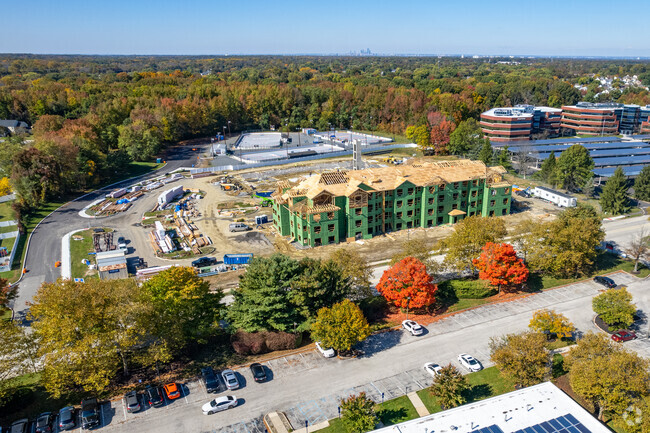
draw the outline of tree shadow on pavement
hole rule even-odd
[[[400,343],[402,336],[406,334],[400,330],[390,330],[390,331],[374,334],[367,338],[359,347],[364,353],[364,357],[372,357],[373,355],[396,346]]]

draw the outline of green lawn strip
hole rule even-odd
[[[415,408],[407,396],[403,396],[389,400],[375,406],[375,412],[380,422],[387,426],[418,418],[418,414]],[[329,427],[318,431],[324,433],[348,433],[339,417],[329,420]]]
[[[13,220],[15,219],[13,209],[11,208],[13,201],[6,201],[8,202],[4,202],[0,203],[0,222]]]
[[[467,403],[475,402],[487,398],[503,394],[514,390],[514,386],[511,381],[503,377],[495,367],[489,367],[478,372],[465,375],[471,388],[465,395]],[[424,389],[417,392],[423,403],[430,413],[438,412],[442,410],[436,398],[431,395],[428,389]]]
[[[16,239],[15,237],[11,237],[13,238],[8,238],[0,239],[0,247],[6,247],[8,255],[13,250]]]
[[[10,309],[6,309],[2,308],[4,309],[0,309],[0,320],[5,320],[7,321],[11,319],[12,317],[12,310]]]
[[[70,248],[71,270],[71,278],[85,278],[88,267],[82,263],[82,259],[90,259],[92,262],[92,257],[87,253],[94,252],[92,234],[92,230],[85,230],[70,237]],[[83,240],[74,240],[75,235],[83,237]]]
[[[4,226],[0,227],[0,234],[13,232],[18,231],[18,227],[15,225],[11,225],[13,226]]]
[[[449,306],[446,312],[454,312],[482,305],[490,302],[490,299],[459,299],[457,302]]]

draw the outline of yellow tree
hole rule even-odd
[[[551,355],[549,350],[545,346],[546,340],[543,334],[528,332],[521,334],[512,334],[490,340],[491,359],[503,376],[510,378],[519,386],[525,387],[540,383],[549,376]]]
[[[10,194],[12,189],[11,188],[10,182],[8,178],[6,177],[2,177],[4,178],[0,178],[0,196],[2,196]]]
[[[506,229],[503,219],[493,217],[487,218],[476,216],[472,216],[462,220],[454,226],[455,232],[439,244],[440,248],[446,250],[445,263],[453,268],[461,271],[466,269],[475,270],[472,260],[480,255],[483,247],[489,242],[496,243],[501,241],[506,236]]]
[[[575,330],[575,326],[563,315],[554,311],[554,310],[543,309],[535,312],[529,324],[529,328],[539,333],[546,334],[550,339],[553,335],[559,338],[569,338]]]
[[[621,416],[629,405],[635,401],[638,397],[648,395],[648,388],[650,384],[650,374],[648,373],[649,361],[635,353],[628,351],[618,344],[600,334],[589,333],[579,340],[575,348],[569,352],[565,359],[565,364],[568,368],[570,385],[575,392],[586,400],[593,404],[598,411],[598,418],[602,421],[606,412]]]
[[[33,329],[39,341],[39,355],[43,357],[43,383],[47,390],[55,397],[76,386],[80,386],[89,391],[102,392],[119,370],[121,362],[124,373],[128,375],[128,363],[133,351],[144,343],[145,329],[139,322],[141,307],[138,303],[139,288],[133,280],[114,280],[110,281],[90,280],[84,283],[79,283],[68,280],[59,280],[54,283],[44,283],[37,293],[30,310],[33,320]]]
[[[322,342],[325,347],[331,347],[338,351],[343,352],[350,351],[354,345],[362,341],[370,335],[370,328],[360,308],[351,301],[346,299],[339,303],[335,304],[330,308],[325,307],[319,310],[316,320],[312,325],[311,332],[313,340]]]

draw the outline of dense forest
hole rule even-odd
[[[0,178],[9,177],[19,197],[18,210],[26,213],[48,198],[96,186],[129,161],[149,160],[167,145],[185,139],[219,133],[229,120],[233,131],[268,128],[272,125],[292,130],[302,127],[349,128],[413,135],[416,127],[427,133],[423,139],[439,153],[446,153],[449,136],[461,123],[475,119],[486,109],[523,103],[558,107],[584,100],[649,104],[650,94],[644,87],[628,87],[602,95],[596,76],[614,76],[637,75],[644,85],[650,85],[650,63],[638,61],[565,59],[481,59],[406,57],[284,57],[264,56],[211,58],[205,57],[143,56],[50,56],[0,55],[0,118],[21,120],[33,125],[33,137],[12,137],[5,140],[0,150]],[[588,87],[582,92],[573,86],[578,83]]]

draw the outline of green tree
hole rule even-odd
[[[133,280],[113,280],[109,281],[93,280],[80,284],[69,280],[59,280],[54,283],[44,283],[37,293],[30,311],[33,318],[33,329],[40,345],[38,354],[43,357],[43,384],[50,394],[56,397],[78,385],[88,391],[103,392],[117,374],[121,363],[124,373],[128,375],[128,362],[134,350],[145,344],[145,334],[147,330],[139,319],[141,309],[138,304],[139,289]]]
[[[558,177],[557,160],[555,156],[555,152],[553,150],[548,157],[543,161],[539,171],[536,176],[538,178],[554,187],[558,184]]]
[[[491,352],[491,359],[504,377],[510,378],[518,387],[527,387],[543,382],[550,374],[550,368],[551,352],[545,347],[546,337],[540,333],[527,332],[520,334],[511,334],[497,338],[491,338],[489,345]]]
[[[454,233],[440,243],[439,248],[446,251],[444,260],[445,264],[460,271],[467,269],[474,271],[476,270],[472,261],[481,254],[483,246],[489,242],[498,243],[506,236],[505,222],[500,218],[488,217],[472,216],[462,220],[458,223],[454,225]]]
[[[595,190],[594,183],[594,178],[595,177],[591,176],[586,181],[582,189],[583,195],[584,193],[587,198],[593,198]]]
[[[488,139],[484,140],[484,141],[480,151],[478,155],[478,159],[483,162],[487,165],[489,165],[492,160],[493,156],[493,152],[492,147]]]
[[[341,399],[340,404],[342,422],[345,428],[348,433],[364,433],[375,429],[378,420],[374,409],[375,403],[366,396],[365,392],[361,392],[360,394],[351,396],[346,399]]]
[[[507,170],[512,172],[513,168],[509,151],[507,145],[505,145],[501,150],[498,155],[498,165],[499,165],[505,168]]]
[[[158,274],[142,284],[142,297],[144,304],[150,307],[150,332],[165,343],[166,347],[171,348],[176,351],[181,351],[187,344],[196,342],[205,343],[209,337],[218,332],[218,322],[221,317],[222,307],[221,300],[224,294],[220,291],[211,292],[208,282],[197,276],[193,268],[187,267],[173,267]]]
[[[554,311],[554,310],[543,309],[535,312],[529,324],[529,328],[536,332],[544,334],[549,338],[555,336],[561,338],[570,338],[575,330],[575,326],[563,315]]]
[[[602,229],[602,221],[593,207],[581,204],[577,207],[568,209],[562,212],[556,220],[538,224],[529,240],[531,241],[527,259],[531,268],[539,272],[546,272],[558,277],[565,278],[571,276],[575,277],[587,274],[591,269],[598,254],[597,248],[605,235]],[[581,236],[575,236],[578,232]]]
[[[447,409],[459,406],[467,402],[463,394],[470,388],[467,380],[455,366],[449,364],[441,369],[438,374],[434,377],[433,382],[429,389],[430,394],[437,398],[442,408]]]
[[[323,308],[319,310],[315,321],[311,327],[311,332],[313,340],[322,342],[326,347],[331,347],[340,352],[347,352],[351,350],[354,345],[364,340],[370,335],[370,328],[360,308],[356,304],[346,299],[341,302],[336,304],[329,308]]]
[[[293,306],[294,310],[299,312],[304,320],[312,319],[321,308],[330,306],[344,299],[350,292],[350,283],[343,275],[341,268],[334,261],[323,261],[305,258],[300,261],[301,271],[291,283],[291,289],[289,293],[289,299]]]
[[[566,189],[570,191],[575,191],[584,185],[587,179],[593,176],[594,162],[586,148],[580,145],[574,145],[562,152],[561,156],[557,161],[557,171],[559,183]]]
[[[600,204],[603,211],[615,215],[624,214],[630,209],[629,202],[627,195],[627,181],[621,167],[617,167],[613,175],[607,181],[603,188],[600,198]]]
[[[636,199],[646,201],[650,201],[650,165],[644,166],[639,175],[636,179],[634,183],[634,193]]]
[[[370,279],[372,276],[372,270],[369,266],[365,258],[361,256],[356,249],[348,248],[337,248],[330,254],[329,258],[337,266],[341,269],[343,279],[347,280],[350,284],[351,295],[356,299],[364,299],[372,296]]]
[[[630,326],[634,321],[634,315],[636,311],[636,305],[632,303],[632,295],[624,288],[619,289],[610,289],[593,298],[592,305],[594,312],[600,316],[604,322],[610,325],[618,325],[626,327]]]
[[[447,147],[450,154],[462,156],[467,156],[473,148],[480,148],[484,145],[483,136],[479,123],[474,118],[469,118],[469,119],[461,121],[456,128],[450,135],[450,140]]]
[[[606,412],[615,415],[622,415],[628,406],[642,396],[647,395],[650,378],[648,371],[649,364],[648,360],[626,350],[620,345],[600,334],[590,333],[583,336],[565,358],[565,364],[568,368],[570,385],[575,392],[594,406],[598,412],[598,419],[603,420]]]
[[[301,322],[299,313],[294,310],[289,298],[292,282],[302,272],[299,262],[281,254],[276,254],[266,258],[255,258],[248,267],[246,272],[240,279],[239,288],[234,291],[234,302],[229,309],[229,317],[233,327],[250,332],[276,330],[286,332],[293,329],[293,323]]]
[[[423,239],[417,239],[413,238],[402,242],[400,251],[392,256],[389,264],[392,266],[407,257],[413,257],[420,261],[427,267],[427,271],[431,274],[437,273],[440,267],[439,263],[431,257],[432,250]]]

